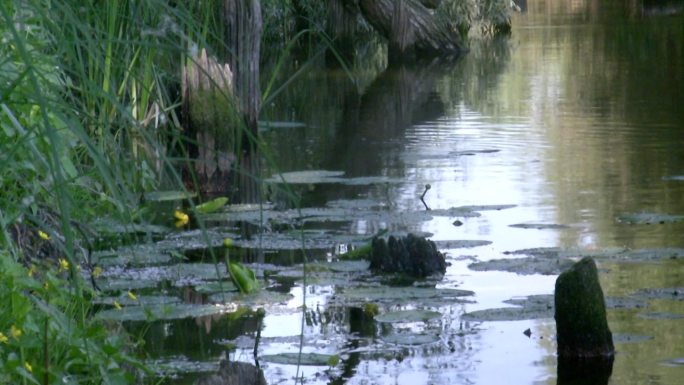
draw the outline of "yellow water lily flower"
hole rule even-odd
[[[231,238],[225,238],[223,241],[223,246],[226,247],[232,247],[234,242],[233,241]]]
[[[94,278],[97,278],[102,274],[103,270],[100,266],[97,266],[93,269],[92,274]]]
[[[32,373],[33,369],[31,365],[27,362],[24,363],[24,367],[28,372]]]
[[[61,258],[59,260],[59,269],[60,271],[64,271],[69,269],[69,263],[67,259]]]
[[[49,240],[50,238],[50,236],[46,233],[40,230],[38,230],[38,234],[41,239],[45,240]]]
[[[174,216],[177,220],[175,224],[176,227],[179,228],[184,226],[189,223],[189,215],[179,210],[174,211]]]
[[[114,301],[113,306],[114,304],[114,307],[118,310],[122,310],[122,306],[121,305],[118,301]]]
[[[137,297],[132,291],[128,291],[127,293],[128,297],[134,301],[137,301],[138,298]]]
[[[8,344],[9,339],[4,333],[0,332],[0,343]]]
[[[33,277],[36,271],[36,266],[32,264],[31,265],[27,273],[29,277]]]
[[[21,338],[22,333],[21,329],[17,328],[15,325],[11,325],[10,332],[11,336],[16,340],[18,340],[20,336]]]

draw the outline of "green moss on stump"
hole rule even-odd
[[[607,322],[604,296],[599,282],[597,269],[594,260],[589,257],[585,257],[559,276],[555,286],[555,317],[557,330],[558,356],[562,359],[592,359],[597,358],[612,359],[614,352],[612,335]]]

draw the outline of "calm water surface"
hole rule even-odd
[[[264,132],[280,171],[341,170],[349,177],[382,176],[398,182],[345,186],[330,184],[313,185],[302,193],[304,206],[319,206],[336,199],[372,199],[386,203],[395,211],[421,210],[424,185],[432,185],[424,198],[431,210],[466,205],[515,204],[515,209],[483,212],[482,217],[461,219],[463,226],[453,226],[454,218],[442,217],[417,225],[408,224],[405,230],[429,232],[434,240],[475,239],[492,241],[491,245],[468,249],[446,250],[451,264],[439,287],[474,290],[474,303],[445,304],[437,309],[444,315],[437,323],[378,329],[364,335],[341,312],[337,321],[304,324],[304,351],[341,354],[342,363],[330,373],[323,367],[304,367],[298,372],[310,384],[556,384],[555,329],[553,319],[469,324],[466,335],[459,334],[462,312],[506,306],[502,301],[518,296],[552,293],[556,276],[470,271],[467,266],[471,261],[511,257],[503,252],[528,248],[553,246],[588,249],[684,247],[684,224],[628,225],[615,220],[624,213],[684,214],[684,181],[665,177],[684,175],[684,19],[680,16],[645,16],[637,7],[614,2],[564,2],[529,0],[526,13],[515,15],[511,38],[473,43],[471,52],[453,65],[427,64],[385,69],[383,61],[367,57],[367,63],[355,63],[355,83],[340,70],[329,69],[322,58],[264,111],[267,120],[304,122],[302,127],[274,128]],[[682,384],[684,366],[666,362],[684,356],[684,320],[643,319],[637,310],[610,310],[608,319],[614,333],[651,336],[645,343],[618,343],[611,384]],[[651,262],[601,263],[601,280],[607,296],[625,295],[643,287],[684,287],[684,265],[682,259]],[[302,323],[301,313],[286,311],[265,317],[261,354],[297,351]],[[389,333],[416,332],[421,328],[437,330],[439,342],[415,347],[397,346],[382,340]],[[311,285],[306,287],[307,308],[336,313],[331,302],[336,287]],[[263,363],[268,383],[292,383],[296,370],[294,366]],[[370,221],[355,221],[338,229],[356,234],[373,234],[387,224]],[[648,310],[684,314],[683,301],[654,301]],[[569,227],[559,230],[522,229],[508,226],[522,223],[562,224]],[[290,310],[303,304],[302,286],[293,286]],[[251,347],[239,345],[233,359],[252,361]],[[531,339],[522,333],[530,327]]]

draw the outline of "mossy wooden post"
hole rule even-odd
[[[614,347],[611,333],[607,322],[604,296],[599,282],[598,273],[594,260],[589,257],[585,257],[559,276],[555,286],[555,316],[557,332],[558,358],[558,385],[583,384],[606,384],[611,374],[614,355]]]
[[[607,323],[604,295],[599,282],[597,269],[594,261],[591,257],[586,257],[558,276],[555,287],[555,317],[557,330],[558,354],[559,358],[596,359],[612,359],[614,352],[612,334]]]

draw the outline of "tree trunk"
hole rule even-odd
[[[366,20],[382,35],[389,40],[389,55],[390,61],[410,60],[420,55],[456,55],[464,51],[460,43],[460,36],[456,29],[439,19],[418,0],[359,0],[359,6]]]
[[[259,0],[224,0],[224,15],[227,50],[227,60],[233,73],[233,81],[234,93],[237,98],[238,108],[243,117],[246,129],[255,138],[258,134],[257,122],[260,106],[261,97],[259,79],[260,46],[262,27],[261,8]],[[249,140],[242,140],[246,146],[245,150],[250,151]]]

